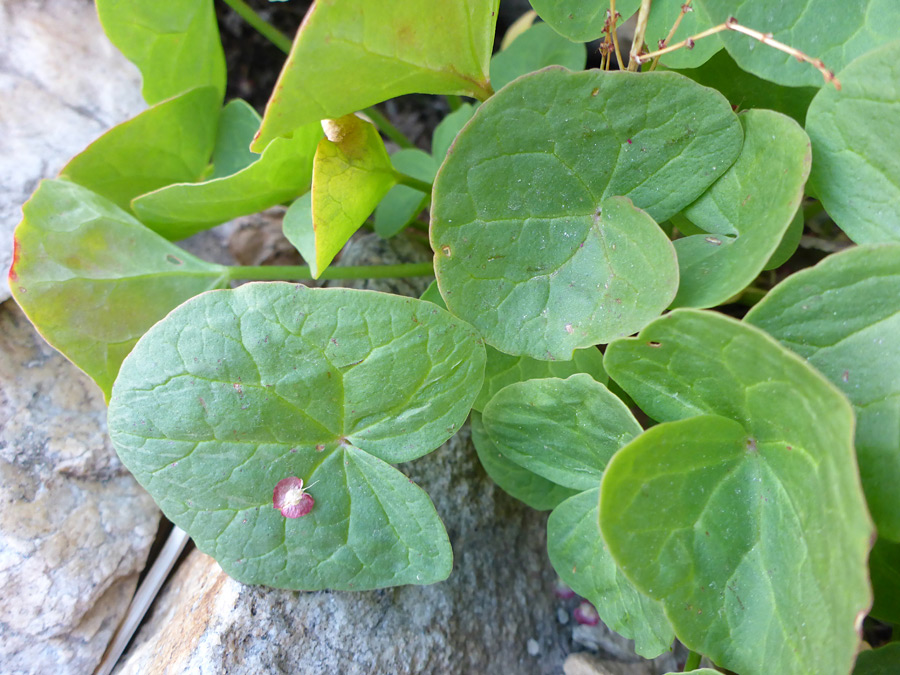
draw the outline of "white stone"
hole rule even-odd
[[[40,179],[56,175],[69,159],[111,127],[133,116],[146,107],[140,95],[140,76],[136,68],[115,49],[102,32],[91,0],[3,0],[0,4],[0,302],[8,298],[7,271],[11,262],[13,229],[21,219],[21,206],[36,188]]]
[[[158,527],[158,513],[156,505],[120,464],[106,435],[105,404],[97,386],[43,342],[12,301],[0,304],[0,504],[0,635],[0,673],[89,673],[96,667],[130,599]]]

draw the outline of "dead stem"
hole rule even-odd
[[[637,71],[643,61],[639,57],[643,44],[652,0],[641,0],[641,4],[635,29],[634,37],[629,56],[628,71]]]
[[[774,39],[771,33],[763,33],[739,24],[735,18],[731,17],[723,23],[703,31],[680,42],[649,53],[631,56],[638,64],[646,62],[681,48],[692,49],[696,40],[727,30],[731,30],[741,33],[757,40],[764,44],[779,50],[792,56],[799,61],[809,63],[821,72],[826,82],[833,84],[837,91],[841,89],[840,81],[835,77],[834,72],[828,69],[821,59],[812,58],[799,50]]]
[[[681,6],[681,10],[667,36],[667,37],[659,42],[658,47],[661,49],[665,48],[673,38],[685,15],[689,12],[693,11],[693,7],[691,5],[692,0],[688,0]],[[658,54],[653,60],[650,70],[652,72],[657,68],[660,57]]]

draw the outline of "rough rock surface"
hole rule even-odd
[[[152,618],[142,631],[119,673],[260,673],[264,672],[337,673],[348,675],[427,673],[452,675],[495,671],[521,674],[558,673],[569,647],[566,628],[558,624],[553,589],[555,577],[545,553],[545,516],[530,510],[498,490],[480,468],[466,429],[440,449],[415,462],[399,467],[431,495],[446,525],[455,554],[454,571],[446,582],[424,587],[409,586],[362,593],[326,592],[299,593],[244,586],[228,578],[211,559],[195,550],[159,599]]]
[[[152,500],[121,466],[106,436],[105,407],[101,393],[89,379],[44,343],[11,300],[0,306],[0,546],[0,672],[9,675],[20,673],[90,673],[99,661],[129,601],[157,530],[158,512]]]
[[[109,128],[131,117],[146,107],[140,97],[140,74],[105,38],[91,0],[3,0],[0,4],[0,302],[9,297],[6,274],[11,261],[13,229],[21,218],[21,206],[35,189],[39,180],[56,174],[68,160]]]

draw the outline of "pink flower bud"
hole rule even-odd
[[[597,625],[600,619],[596,609],[589,601],[583,601],[576,608],[573,613],[574,618],[579,624],[591,626]]]
[[[303,490],[304,481],[297,477],[287,477],[278,482],[273,492],[273,507],[279,510],[285,518],[297,518],[309,514],[315,503],[314,498]]]

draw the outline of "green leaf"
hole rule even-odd
[[[850,399],[857,417],[856,448],[860,472],[868,503],[881,536],[900,542],[900,506],[897,499],[897,487],[900,482],[900,344],[896,338],[900,333],[900,243],[852,248],[826,258],[815,267],[796,273],[774,288],[746,317],[746,321],[763,329],[806,359]]]
[[[8,279],[15,299],[46,340],[92,378],[108,398],[121,363],[143,333],[175,307],[198,293],[224,285],[226,277],[224,267],[204,262],[159,237],[109,201],[80,186],[61,180],[44,180],[23,208],[24,218],[15,231],[15,257]]]
[[[646,658],[654,658],[669,649],[674,639],[672,628],[664,614],[662,605],[637,590],[618,568],[602,539],[599,524],[599,488],[593,488],[568,499],[552,511],[547,523],[549,556],[553,566],[563,581],[577,593],[592,603],[605,624],[625,637],[635,641],[635,651]]]
[[[838,0],[781,0],[776,6],[756,0],[697,0],[705,8],[714,25],[735,17],[740,24],[759,31],[773,34],[774,39],[821,60],[833,71],[838,71],[860,55],[895,38],[900,30],[900,15],[888,0],[857,0],[853,2]],[[740,67],[762,78],[791,87],[809,86],[822,87],[822,74],[810,64],[800,62],[791,55],[764,45],[753,38],[731,31],[720,34],[726,48]]]
[[[489,477],[502,489],[511,496],[540,511],[551,510],[568,498],[578,493],[574,490],[558,485],[522,467],[503,456],[485,431],[480,413],[473,410],[470,417],[471,421],[472,441],[482,465]]]
[[[563,36],[575,42],[589,42],[602,37],[606,20],[606,13],[609,8],[609,3],[592,0],[530,0],[531,5],[541,18]],[[640,0],[617,0],[615,9],[626,19],[636,12],[640,5]]]
[[[259,159],[260,155],[251,151],[249,147],[261,122],[260,116],[252,106],[242,99],[233,99],[220,110],[216,139],[212,154],[213,169],[210,178],[212,179],[225,177],[240,171]]]
[[[436,281],[432,281],[423,293],[420,298],[425,301],[431,302],[446,310],[446,306],[440,294]]]
[[[871,601],[865,564],[873,531],[860,488],[853,453],[853,412],[845,398],[809,365],[754,327],[711,312],[677,310],[647,326],[638,337],[610,343],[604,361],[608,372],[652,418],[666,422],[646,431],[611,458],[601,485],[600,520],[603,537],[616,562],[641,591],[663,602],[678,639],[723,667],[748,675],[776,672],[780,674],[848,673],[859,643],[858,624]]]
[[[739,116],[744,129],[744,143],[739,158],[723,176],[697,201],[684,211],[685,216],[706,233],[684,237],[675,241],[681,282],[673,306],[711,307],[721,304],[750,284],[758,275],[775,252],[796,214],[802,198],[811,160],[808,138],[802,128],[791,118],[769,110],[750,110]]]
[[[797,250],[801,241],[804,229],[804,215],[802,207],[800,207],[789,225],[778,246],[772,254],[763,269],[766,271],[776,269],[788,261],[794,254]]]
[[[439,165],[443,162],[449,150],[457,135],[474,114],[476,109],[472,104],[464,103],[456,110],[447,115],[436,127],[432,139],[432,155]]]
[[[312,270],[316,260],[316,236],[313,224],[312,207],[312,193],[308,192],[293,202],[285,214],[283,220],[283,233],[290,243],[295,247]]]
[[[485,379],[482,389],[473,405],[474,410],[481,411],[494,395],[507,386],[514,383],[533,379],[550,378],[566,378],[577,373],[586,373],[598,382],[605,384],[608,380],[602,364],[603,354],[594,347],[576,350],[573,359],[568,361],[545,361],[519,356],[511,356],[488,346]]]
[[[436,5],[430,0],[396,0],[373,9],[370,0],[319,0],[305,18],[266,110],[262,127],[252,149],[259,151],[275,138],[289,133],[296,127],[323,119],[335,119],[385,100],[407,93],[458,94],[483,99],[491,94],[488,71],[499,0],[478,0],[463,3],[449,2]]]
[[[900,669],[900,643],[894,642],[877,649],[861,651],[857,658],[856,665],[853,671],[853,675],[895,675]]]
[[[874,597],[874,602],[870,613],[874,617],[882,621],[894,624],[900,623],[900,543],[893,542],[879,537],[871,552],[869,560],[869,568]]]
[[[428,204],[430,196],[406,185],[394,185],[375,210],[374,229],[382,238],[389,238],[397,234],[417,217]],[[439,164],[432,156],[419,149],[411,148],[399,150],[391,156],[391,162],[398,171],[428,183],[433,182]]]
[[[673,73],[572,72],[552,67],[518,79],[483,104],[459,136],[437,176],[433,198],[431,237],[439,286],[450,311],[476,325],[488,343],[505,352],[543,359],[570,359],[574,350],[632,333],[661,312],[675,294],[677,272],[671,243],[652,219],[664,220],[694,201],[739,155],[742,134],[740,124],[723,96]],[[646,215],[617,195],[628,197]]]
[[[322,134],[321,125],[314,124],[296,130],[291,138],[279,138],[267,146],[258,160],[236,173],[199,183],[176,183],[138,197],[132,203],[133,212],[150,228],[171,240],[184,239],[196,233],[240,216],[252,214],[294,198],[309,190],[313,169],[313,157]]]
[[[110,40],[141,72],[143,79],[143,97],[151,105],[196,87],[213,86],[217,92],[217,103],[221,103],[226,83],[226,67],[223,49],[220,41],[213,0],[168,0],[164,2],[136,2],[132,0],[97,0],[97,10],[103,28]]]
[[[295,239],[314,242],[314,251],[300,250],[309,265],[314,278],[318,278],[349,239],[364,222],[397,180],[391,161],[374,126],[353,115],[348,115],[337,120],[329,120],[326,126],[326,137],[319,142],[314,158],[311,197],[312,234],[305,230],[306,234]]]
[[[530,380],[509,385],[498,392],[484,408],[482,418],[486,431],[497,448],[505,457],[546,479],[569,488],[582,490],[594,488],[599,482],[607,462],[616,450],[640,433],[641,428],[627,407],[603,385],[586,374],[576,374],[565,380],[554,378]]]
[[[428,302],[373,292],[344,289],[313,289],[286,283],[259,283],[203,295],[181,306],[147,333],[124,363],[108,410],[110,433],[122,461],[155,498],[167,516],[192,536],[200,549],[214,556],[228,573],[241,582],[304,590],[322,589],[362,590],[400,584],[429,584],[446,578],[452,567],[448,538],[427,495],[387,463],[414,460],[439,446],[460,428],[480,387],[484,365],[484,349],[476,331]],[[273,505],[273,489],[282,479],[294,476],[302,479],[316,502],[308,516],[286,519]]]
[[[192,90],[156,105],[108,131],[71,160],[61,171],[60,176],[85,187],[128,210],[133,198],[173,183],[199,180],[207,166],[215,141],[220,96],[216,90],[207,87]]]
[[[490,64],[491,83],[494,89],[498,90],[518,77],[551,65],[560,65],[574,71],[584,70],[587,57],[586,46],[582,43],[574,43],[561,36],[545,23],[537,23],[520,35],[505,49],[492,57]]]
[[[667,38],[671,29],[682,12],[683,0],[657,0],[653,5],[648,17],[645,40],[651,52],[659,49],[659,42]],[[670,68],[694,68],[703,64],[724,47],[718,34],[696,40],[692,49],[683,48],[662,56],[661,63]],[[666,44],[673,45],[714,26],[704,7],[700,2],[694,2],[690,10],[685,14],[672,38]]]
[[[699,68],[679,70],[680,73],[703,85],[716,89],[726,97],[738,110],[759,109],[769,109],[788,115],[802,125],[805,121],[807,110],[813,98],[820,89],[812,87],[789,87],[781,86],[760,78],[740,68],[726,51],[722,49]]]
[[[811,185],[828,213],[853,241],[860,244],[900,240],[900,132],[895,122],[900,114],[900,40],[869,53],[855,61],[839,74],[843,89],[824,88],[813,100],[807,116],[807,131],[811,139],[815,161],[810,179]],[[884,22],[900,21],[900,12],[887,11]]]
[[[574,351],[574,358],[569,361],[546,361],[523,357],[511,356],[486,345],[486,365],[484,382],[481,390],[473,405],[473,410],[480,413],[494,395],[508,385],[532,379],[551,378],[566,378],[577,373],[584,373],[601,383],[605,384],[609,381],[602,364],[603,356],[599,350],[593,347]],[[445,309],[447,308],[440,294],[436,280],[429,285],[420,298],[432,302]]]

